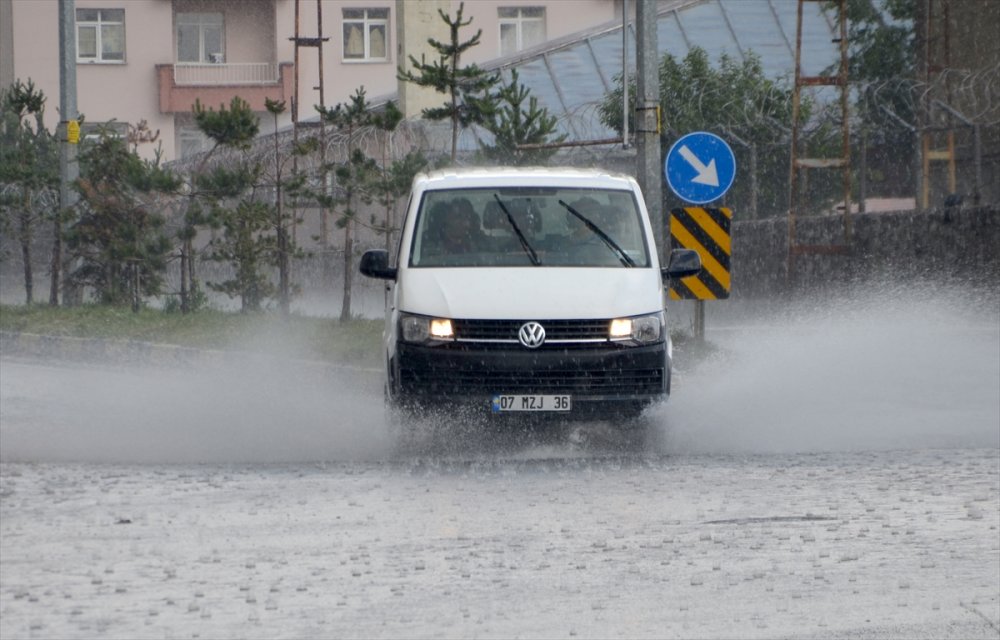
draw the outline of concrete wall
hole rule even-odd
[[[734,222],[732,232],[732,298],[766,298],[785,293],[869,282],[893,282],[930,281],[979,288],[996,296],[1000,287],[1000,207],[993,207],[854,215],[851,253],[847,255],[805,255],[795,257],[790,274],[787,265],[788,226],[786,217],[757,221]],[[843,224],[840,216],[798,218],[796,228],[797,242],[804,244],[839,244],[843,242]]]
[[[777,299],[793,293],[814,292],[863,286],[867,283],[885,284],[934,283],[939,286],[972,287],[1000,305],[1000,206],[916,212],[854,214],[851,255],[811,255],[797,257],[790,279],[787,274],[787,218],[775,218],[758,221],[734,221],[732,231],[732,301]],[[324,253],[314,250],[312,257],[295,261],[293,281],[303,289],[294,306],[303,313],[337,316],[342,292],[343,249],[336,244],[343,234],[334,232],[335,245]],[[19,305],[24,299],[22,268],[18,246],[8,235],[0,235],[0,301]],[[800,217],[797,223],[798,242],[813,244],[841,243],[843,236],[842,219],[838,216]],[[356,313],[377,318],[382,312],[382,289],[380,281],[355,276],[353,300]],[[52,242],[45,231],[39,229],[34,242],[34,283],[36,300],[48,300],[48,260]],[[209,262],[198,262],[198,274],[203,281],[221,281],[231,276],[229,267]],[[358,254],[366,248],[382,247],[385,239],[361,231],[355,249]],[[175,264],[167,272],[168,290],[177,291]],[[237,303],[218,299],[219,307],[230,308]],[[315,231],[299,230],[303,239]]]

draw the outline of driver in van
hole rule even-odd
[[[621,212],[612,205],[605,205],[600,207],[596,217],[591,220],[607,235],[614,241],[619,242],[622,240],[623,228],[623,221]]]
[[[601,207],[600,203],[592,197],[586,196],[573,201],[570,205],[575,211],[595,224],[599,224],[596,219]],[[569,239],[574,242],[578,242],[589,241],[592,236],[592,232],[587,228],[583,221],[569,211],[565,211],[565,216],[568,227],[571,231]]]
[[[570,211],[566,211],[566,219],[571,232],[566,239],[565,249],[577,260],[581,260],[585,262],[602,261],[606,258],[606,246],[603,240],[579,218]],[[603,205],[595,199],[588,196],[574,201],[570,206],[615,242],[620,241],[621,231],[621,220],[618,212],[612,205]]]
[[[431,217],[428,221],[428,225],[432,231],[432,236],[436,240],[433,244],[432,253],[439,255],[458,255],[480,251],[483,247],[483,235],[481,230],[479,217],[468,198],[458,198],[443,206],[436,205],[431,212]]]

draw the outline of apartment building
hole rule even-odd
[[[238,95],[263,114],[265,99],[285,101],[289,109],[278,122],[279,128],[291,124],[291,107],[297,104],[301,121],[316,117],[315,105],[343,102],[362,85],[370,98],[397,92],[396,67],[407,64],[408,56],[431,55],[426,38],[448,39],[438,11],[456,14],[460,0],[75,0],[77,101],[89,129],[105,122],[137,143],[141,153],[149,157],[160,144],[166,159],[181,158],[204,150],[206,142],[193,123],[192,107],[196,99],[214,108]],[[464,15],[473,22],[462,34],[465,39],[482,29],[481,44],[469,51],[464,62],[481,63],[520,52],[614,18],[621,9],[621,0],[465,0]],[[16,79],[31,80],[48,96],[47,123],[59,121],[58,0],[0,0],[0,85],[6,87]],[[411,116],[430,100],[408,90],[399,94]],[[274,126],[270,117],[260,119],[264,133]]]

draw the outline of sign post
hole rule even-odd
[[[703,273],[672,284],[668,293],[672,299],[696,299],[695,316],[695,337],[703,341],[705,315],[704,300],[728,298],[730,287],[730,267],[731,245],[730,236],[731,210],[724,208],[685,207],[671,210],[670,231],[672,242],[682,247],[696,250],[702,259]],[[664,173],[669,187],[681,199],[691,204],[702,205],[718,200],[730,189],[735,178],[736,168],[735,156],[727,143],[716,135],[705,132],[693,132],[683,136],[674,143],[667,154],[664,164]]]

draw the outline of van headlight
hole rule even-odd
[[[400,333],[403,341],[414,343],[429,343],[454,340],[454,330],[450,319],[435,318],[424,316],[405,314],[400,315]]]
[[[616,342],[632,342],[638,344],[648,344],[658,342],[662,339],[664,326],[664,316],[662,312],[653,314],[624,318],[613,319],[609,326],[609,340]]]

